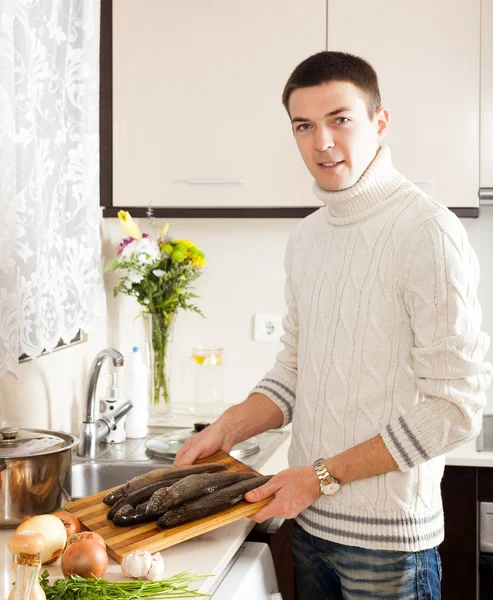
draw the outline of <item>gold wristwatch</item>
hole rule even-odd
[[[313,463],[313,467],[314,467],[319,480],[320,490],[320,494],[327,496],[332,496],[336,494],[341,488],[341,482],[330,474],[328,471],[323,458],[320,458]]]

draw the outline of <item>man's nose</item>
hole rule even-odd
[[[324,127],[325,128],[317,128],[315,136],[315,148],[319,151],[324,151],[329,148],[334,146],[334,142],[333,137],[329,129]]]

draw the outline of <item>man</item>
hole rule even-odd
[[[290,237],[286,255],[286,300],[288,312],[284,320],[283,348],[274,366],[243,403],[233,407],[207,429],[191,438],[177,455],[176,464],[187,464],[221,449],[228,452],[235,443],[266,430],[292,424],[292,440],[289,452],[290,468],[274,476],[270,482],[245,496],[251,502],[274,495],[274,499],[253,517],[258,523],[274,516],[293,519],[292,540],[297,581],[301,600],[376,598],[397,599],[440,598],[441,567],[437,547],[445,537],[440,487],[444,466],[444,453],[474,438],[479,430],[492,365],[483,361],[490,339],[480,331],[481,313],[476,296],[479,273],[478,264],[459,219],[412,184],[392,166],[389,148],[381,144],[388,130],[389,112],[381,106],[377,77],[371,66],[359,57],[337,52],[321,52],[300,63],[288,80],[283,97],[300,153],[314,180],[314,193],[326,205],[301,222]]]

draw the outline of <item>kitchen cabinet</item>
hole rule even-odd
[[[480,186],[493,200],[493,0],[482,0],[481,5],[481,134],[480,157],[481,161],[480,166]]]
[[[445,538],[439,549],[443,567],[442,600],[476,600],[477,590],[481,589],[481,598],[493,598],[493,572],[488,578],[483,575],[479,578],[479,502],[493,502],[493,467],[478,467],[446,466],[441,486],[445,520]]]
[[[454,0],[435,2],[421,0],[405,3],[392,0],[378,0],[370,4],[365,0],[329,0],[328,5],[328,49],[351,52],[368,60],[376,70],[379,77],[383,105],[390,111],[390,131],[387,140],[392,150],[394,165],[426,193],[449,207],[477,207],[479,182],[480,35],[480,0]],[[488,79],[492,83],[492,52],[490,47]],[[482,0],[492,12],[491,0]],[[492,16],[484,22],[491,28]],[[490,142],[483,136],[483,144],[487,146]],[[488,69],[484,61],[483,71]]]
[[[164,2],[160,0],[119,0],[113,3],[113,206],[144,207],[216,207],[321,206],[311,191],[312,180],[299,155],[281,99],[283,87],[293,68],[306,57],[326,48],[326,0],[281,0],[237,2],[190,0],[186,2]]]

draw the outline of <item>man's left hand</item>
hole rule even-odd
[[[274,517],[279,517],[290,519],[295,517],[306,508],[315,502],[320,496],[320,489],[318,477],[313,466],[291,468],[280,472],[265,484],[249,492],[244,496],[248,502],[257,502],[274,495],[274,499],[266,506],[249,518],[259,523]]]

